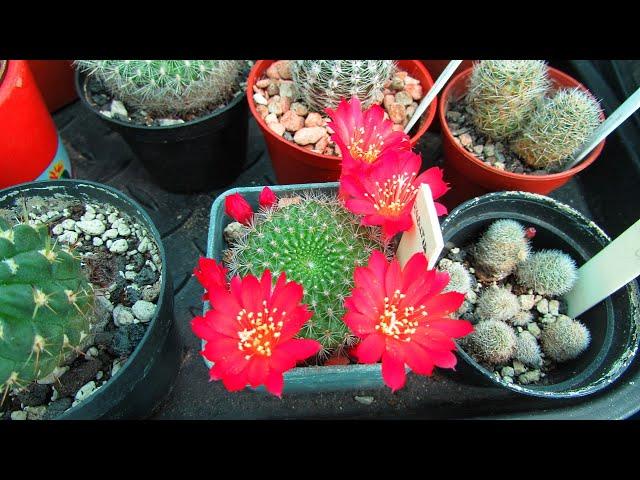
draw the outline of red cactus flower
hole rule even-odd
[[[277,202],[277,198],[274,192],[266,185],[262,190],[259,196],[259,203],[260,207],[265,208],[269,208]]]
[[[457,292],[440,293],[449,282],[449,274],[428,269],[428,263],[424,254],[418,253],[412,256],[402,270],[396,257],[389,263],[381,252],[373,251],[367,266],[356,268],[354,274],[355,283],[351,296],[345,299],[346,314],[343,321],[361,341],[354,349],[354,354],[360,363],[375,363],[382,359],[382,374],[385,384],[395,391],[405,385],[405,363],[417,374],[431,375],[434,367],[453,368],[458,360],[452,352],[456,350],[456,345],[452,339],[465,336],[474,329],[468,321],[449,318],[449,314],[456,311],[464,301],[464,295]]]
[[[270,271],[265,269],[260,280],[250,274],[242,278],[236,276],[232,279],[229,290],[215,284],[208,293],[212,308],[202,317],[195,317],[191,323],[193,332],[207,343],[201,354],[215,364],[210,370],[210,380],[221,380],[228,391],[238,391],[249,385],[256,387],[263,384],[268,391],[280,398],[283,387],[283,372],[295,367],[296,363],[317,353],[322,346],[315,340],[293,338],[313,313],[307,310],[306,305],[300,304],[303,294],[302,286],[294,282],[287,282],[285,273],[281,273],[274,288]]]
[[[237,221],[243,224],[248,225],[253,217],[253,210],[251,205],[238,193],[225,196],[225,213]]]
[[[409,137],[402,132],[392,130],[393,122],[384,119],[384,110],[378,105],[374,105],[363,112],[358,98],[354,96],[349,102],[343,99],[335,110],[325,109],[331,120],[327,125],[335,132],[330,138],[339,146],[342,157],[342,172],[346,174],[354,170],[366,169],[377,161],[384,152],[390,150],[405,150],[410,149]]]
[[[201,257],[198,262],[198,266],[194,268],[193,274],[195,275],[201,285],[205,288],[206,292],[203,298],[205,300],[209,300],[209,296],[208,293],[215,287],[227,288],[227,281],[226,276],[228,269],[221,264],[212,259]]]
[[[442,179],[443,171],[437,167],[433,167],[418,175],[421,164],[421,156],[410,151],[388,151],[372,166],[367,175],[351,174],[341,176],[340,181],[342,190],[347,199],[346,206],[353,213],[364,216],[362,222],[366,225],[381,225],[384,237],[387,241],[397,233],[408,230],[412,226],[411,212],[419,186],[423,183],[429,184],[434,200],[443,195],[450,188]],[[434,201],[437,215],[447,214],[446,206]]]

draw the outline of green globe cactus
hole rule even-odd
[[[534,335],[527,331],[522,331],[517,337],[515,353],[515,358],[526,365],[531,367],[538,368],[542,365],[542,358],[540,348],[537,340]]]
[[[515,352],[517,339],[514,329],[510,326],[503,322],[495,320],[486,320],[480,322],[474,326],[474,331],[462,339],[462,346],[481,361],[483,361],[492,365],[504,363],[511,359]]]
[[[367,108],[379,100],[383,91],[385,83],[390,80],[395,70],[395,63],[390,60],[292,60],[291,65],[291,72],[297,96],[313,110],[321,112],[326,108],[336,108],[341,99],[356,96],[362,101],[363,108]]]
[[[481,321],[488,320],[507,321],[514,317],[520,310],[520,305],[517,296],[505,288],[493,286],[486,288],[480,296],[477,303],[475,313],[476,317]]]
[[[238,60],[77,60],[76,65],[81,69],[96,77],[118,99],[128,105],[138,107],[156,115],[184,114],[197,112],[225,101],[237,87],[239,75],[243,67],[244,61]]]
[[[522,130],[545,95],[550,85],[547,66],[545,62],[536,60],[483,60],[474,65],[470,79],[467,97],[467,104],[471,111],[471,118],[475,126],[479,131],[495,140],[500,140],[511,137]]]
[[[452,291],[466,294],[471,290],[473,281],[470,273],[462,263],[451,261],[447,259],[442,259],[439,264],[438,269],[443,272],[447,272],[450,278],[449,282],[442,292],[450,292]]]
[[[502,219],[493,222],[473,247],[472,252],[476,265],[487,275],[496,281],[506,277],[512,273],[518,264],[528,257],[530,248],[529,242],[524,228],[519,222],[509,219]]]
[[[0,218],[0,391],[5,396],[10,389],[20,388],[32,381],[48,375],[64,360],[65,353],[78,347],[89,333],[88,312],[92,305],[92,290],[81,270],[80,260],[51,241],[46,226],[36,228],[26,224],[18,224],[12,227]]]
[[[304,301],[315,314],[302,328],[301,336],[319,341],[323,347],[321,358],[352,344],[356,340],[342,320],[345,311],[343,303],[353,288],[353,272],[356,267],[366,264],[373,249],[384,249],[379,233],[373,228],[360,225],[359,218],[347,211],[335,197],[320,195],[305,194],[298,199],[280,198],[280,205],[289,205],[269,209],[256,214],[252,223],[231,248],[229,267],[231,275],[261,274],[263,270],[270,269],[275,276],[284,271],[288,278],[301,284],[304,289]]]
[[[553,98],[545,99],[542,105],[533,113],[529,122],[511,144],[511,149],[516,153],[530,166],[538,169],[559,170],[576,151],[580,147],[588,140],[600,123],[600,108],[598,103],[590,94],[576,88],[559,90]]]
[[[543,330],[540,338],[543,350],[548,357],[558,362],[564,362],[576,358],[588,348],[591,338],[589,330],[580,322],[563,315],[559,317],[556,321],[546,326]]]
[[[511,325],[524,327],[525,326],[534,320],[533,314],[529,311],[525,311],[521,310],[521,311],[517,312],[513,317],[507,320],[507,323],[511,324]]]
[[[518,282],[525,287],[533,289],[537,293],[545,295],[562,295],[571,290],[577,278],[577,274],[576,265],[573,259],[567,254],[559,250],[551,249],[553,250],[542,250],[534,253],[525,261],[519,264],[516,271],[516,278]]]

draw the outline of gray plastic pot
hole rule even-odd
[[[380,364],[360,364],[350,365],[296,367],[284,374],[284,393],[333,391],[340,390],[371,389],[384,387]],[[224,198],[229,194],[240,193],[257,211],[258,203],[258,198],[263,186],[257,187],[241,187],[228,190],[219,196],[213,203],[210,215],[210,223],[207,246],[207,257],[222,261],[222,254],[225,247],[225,241],[223,237],[223,230],[232,220],[224,213]],[[306,191],[337,193],[338,182],[326,183],[296,184],[270,187],[277,196],[292,195]],[[263,387],[259,387],[256,391],[265,391]],[[213,365],[205,359],[208,367]],[[205,303],[204,312],[209,309]]]
[[[458,363],[455,374],[457,378],[477,384],[497,385],[522,394],[547,398],[574,398],[593,394],[609,386],[628,368],[638,351],[640,324],[640,298],[637,284],[634,280],[629,284],[579,317],[589,328],[592,339],[589,348],[579,358],[558,365],[557,369],[548,375],[549,384],[529,385],[510,384],[498,378],[460,348],[458,354],[463,361]],[[579,266],[583,264],[608,244],[611,240],[597,225],[572,208],[546,196],[523,192],[496,192],[472,199],[455,208],[441,224],[445,245],[461,247],[477,240],[479,236],[494,220],[508,218],[536,228],[537,232],[532,241],[533,250],[548,248],[560,249],[572,256]]]
[[[71,408],[56,419],[61,420],[135,419],[148,417],[169,391],[179,368],[181,347],[173,321],[173,296],[171,279],[167,268],[166,257],[159,232],[146,212],[139,204],[121,192],[107,185],[81,180],[56,180],[57,181],[23,183],[0,191],[0,208],[7,206],[21,196],[34,196],[51,197],[60,195],[108,203],[130,216],[145,227],[159,247],[159,254],[164,267],[161,273],[161,289],[157,303],[156,312],[139,344],[120,369],[110,380],[83,402]]]

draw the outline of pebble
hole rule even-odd
[[[92,241],[93,245],[97,247],[102,246],[104,242],[100,237],[94,237]]]
[[[393,103],[389,108],[389,116],[391,120],[396,124],[402,124],[406,119],[406,110],[404,105],[397,103]]]
[[[263,89],[268,87],[272,82],[272,80],[268,79],[261,79],[256,82],[256,86],[260,89]]]
[[[527,384],[536,382],[540,380],[540,371],[538,370],[534,370],[521,374],[518,378],[518,379],[520,383],[525,385]]]
[[[541,300],[537,302],[536,307],[536,308],[540,313],[544,315],[549,313],[549,303],[547,299],[546,298],[542,298]]]
[[[18,421],[27,420],[27,411],[17,410],[12,412],[11,413],[11,417],[10,415],[11,420]]]
[[[559,315],[560,302],[557,300],[550,300],[548,304],[550,314],[555,316]]]
[[[395,98],[395,102],[396,102],[402,105],[407,106],[411,105],[413,103],[413,99],[410,94],[404,91],[401,91],[396,94]]]
[[[293,98],[295,94],[294,91],[293,81],[281,81],[279,85],[279,92],[280,96],[286,97]]]
[[[255,93],[253,96],[253,98],[256,104],[266,106],[268,103],[266,99],[263,95],[259,93]]]
[[[110,247],[109,250],[114,253],[123,253],[127,251],[128,247],[128,243],[126,239],[119,239],[115,241],[114,241]]]
[[[118,326],[127,325],[133,323],[134,317],[131,308],[118,304],[113,310],[113,317],[115,325]]]
[[[27,414],[27,420],[42,420],[47,410],[47,406],[43,405],[38,406],[28,406],[24,409]]]
[[[303,117],[297,114],[291,110],[289,110],[284,114],[280,120],[280,122],[284,127],[287,131],[294,132],[298,131],[305,126],[305,121]]]
[[[64,229],[61,224],[57,224],[59,225],[54,226],[52,230],[52,233],[55,235],[61,235],[64,231]]]
[[[283,136],[286,131],[286,130],[285,126],[278,122],[270,122],[272,123],[268,123],[269,128],[273,131],[279,136]]]
[[[139,320],[144,323],[149,322],[153,317],[155,313],[156,307],[153,303],[143,300],[139,300],[132,306],[132,312],[135,317]]]
[[[527,370],[524,364],[518,360],[514,360],[513,363],[514,375],[519,375],[523,373]]]
[[[267,68],[266,73],[267,77],[273,79],[280,79],[280,74],[279,76],[277,62],[275,62]]]
[[[137,248],[138,252],[140,253],[144,253],[148,250],[151,245],[151,243],[148,238],[149,237],[144,237],[140,242]]]
[[[152,302],[156,301],[159,296],[160,288],[160,283],[156,282],[155,284],[151,285],[147,285],[143,287],[142,292],[142,299],[148,302]]]
[[[60,223],[63,229],[68,230],[73,230],[75,227],[76,222],[72,219],[67,219]]]
[[[89,358],[88,359],[97,357],[99,354],[99,352],[97,348],[92,346],[87,351],[85,355],[85,358]]]
[[[527,324],[527,329],[534,337],[539,338],[541,333],[541,331],[537,324],[534,322],[529,322],[531,323]]]
[[[71,245],[76,244],[78,240],[78,233],[74,231],[65,231],[64,233],[57,238],[60,243],[63,243]]]
[[[418,84],[410,83],[409,84],[405,78],[405,80],[406,86],[405,84],[404,91],[406,92],[411,96],[413,100],[419,100],[423,97],[423,93],[422,86]]]
[[[98,236],[103,234],[106,229],[105,225],[103,221],[96,219],[91,220],[80,221],[75,224],[82,232],[88,235],[94,236]]]
[[[308,108],[303,104],[298,102],[294,102],[289,109],[298,115],[303,116],[307,115],[308,111]]]
[[[55,367],[53,371],[48,375],[44,377],[37,380],[37,384],[48,385],[52,384],[65,373],[69,370],[69,366],[58,366],[60,367]]]
[[[355,396],[354,399],[358,402],[365,405],[371,405],[374,401],[374,397],[370,396]]]
[[[126,108],[122,102],[114,99],[111,103],[110,107],[110,111],[112,115],[119,115],[125,118],[125,119],[128,118],[128,112]]]
[[[520,295],[518,298],[520,304],[520,308],[523,310],[527,311],[532,309],[533,308],[535,304],[534,295]]]
[[[323,126],[324,122],[323,118],[322,117],[319,113],[312,112],[307,115],[306,119],[304,119],[304,126],[307,127],[319,127]]]
[[[325,134],[325,129],[321,127],[306,127],[297,131],[294,136],[294,140],[297,144],[302,145],[316,144]]]
[[[113,377],[122,367],[123,361],[118,359],[119,360],[115,360],[112,364],[111,371],[111,377]]]
[[[281,79],[286,79],[291,80],[292,76],[290,68],[290,60],[281,60],[272,64],[275,66],[278,73]]]
[[[126,224],[122,223],[118,226],[117,231],[119,236],[125,237],[130,235],[131,233],[131,229]]]
[[[96,383],[92,380],[80,388],[76,394],[75,397],[76,402],[81,402],[94,393],[97,389]]]
[[[501,369],[501,375],[504,377],[513,377],[515,374],[515,369],[509,366],[506,366]]]
[[[112,228],[105,231],[101,238],[104,240],[117,238],[118,234],[118,232],[117,228]]]
[[[472,144],[473,141],[471,136],[469,134],[465,133],[461,135],[460,135],[459,139],[461,144],[466,147]]]

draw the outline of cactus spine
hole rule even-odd
[[[93,297],[91,288],[80,268],[80,260],[51,241],[46,227],[35,228],[26,224],[18,224],[12,227],[0,218],[0,392],[5,396],[10,389],[20,388],[32,381],[48,375],[63,361],[66,353],[76,348],[89,333],[88,312],[91,307]]]
[[[386,82],[390,80],[395,70],[395,63],[390,60],[293,60],[291,64],[291,73],[298,98],[314,111],[322,112],[326,108],[335,108],[343,97],[348,99],[354,96],[358,97],[362,103],[363,108],[367,108],[379,100]]]
[[[105,87],[118,99],[128,105],[138,107],[156,115],[165,115],[195,113],[225,101],[237,86],[238,77],[244,62],[239,60],[77,60],[76,65],[101,81]]]

